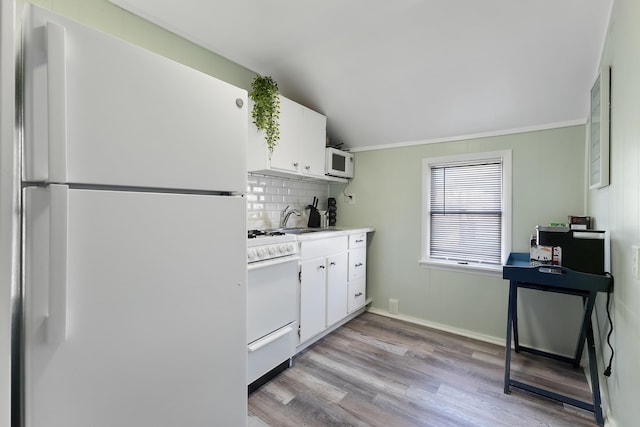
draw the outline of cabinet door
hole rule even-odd
[[[304,342],[325,329],[326,321],[326,258],[316,258],[301,262],[300,312],[300,342]]]
[[[327,258],[327,308],[326,312],[327,318],[327,328],[343,318],[347,315],[347,253],[342,253]]]
[[[318,176],[324,177],[325,171],[325,157],[326,135],[326,116],[320,114],[312,110],[302,107],[302,118],[301,125],[302,139],[299,144],[303,149],[300,154],[301,160],[301,167],[300,172],[307,175]]]
[[[300,145],[302,129],[301,125],[302,117],[302,107],[294,102],[280,96],[280,138],[271,157],[270,168],[292,172],[299,172],[301,168],[300,159]]]

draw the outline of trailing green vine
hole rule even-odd
[[[279,123],[280,103],[278,87],[277,83],[269,76],[265,76],[257,75],[251,86],[252,89],[249,96],[254,103],[252,113],[253,122],[259,130],[264,130],[265,134],[265,139],[270,155],[272,154],[276,146],[280,136]]]

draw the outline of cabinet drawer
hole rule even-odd
[[[348,303],[348,312],[350,313],[354,311],[359,309],[365,305],[366,301],[366,282],[364,278],[362,278],[355,281],[349,282],[348,287],[349,296]]]
[[[339,236],[335,237],[325,238],[322,239],[306,241],[301,242],[301,256],[302,260],[319,257],[324,257],[346,251],[348,242],[347,236]]]
[[[366,232],[362,232],[364,233],[358,233],[349,235],[349,249],[364,247],[366,246]]]
[[[365,277],[366,273],[366,251],[365,247],[360,249],[350,250],[349,253],[349,257],[348,280],[351,281]]]

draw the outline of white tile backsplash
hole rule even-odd
[[[309,211],[304,209],[312,203],[314,196],[319,198],[318,210],[327,210],[327,199],[329,195],[329,184],[320,182],[280,177],[272,177],[249,173],[247,188],[247,225],[249,230],[254,229],[267,230],[279,227],[280,213],[284,208],[296,209],[303,214],[299,217],[292,215],[287,223],[287,227],[303,227],[307,225]]]

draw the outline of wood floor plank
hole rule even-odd
[[[523,391],[513,389],[509,395],[503,393],[504,365],[504,347],[369,313],[364,313],[296,356],[293,365],[249,397],[249,427],[278,426],[381,426],[388,427],[433,426],[437,427],[484,426],[596,426],[592,413]],[[512,377],[566,394],[581,400],[590,401],[591,394],[583,371],[563,363],[531,355],[512,353]]]

